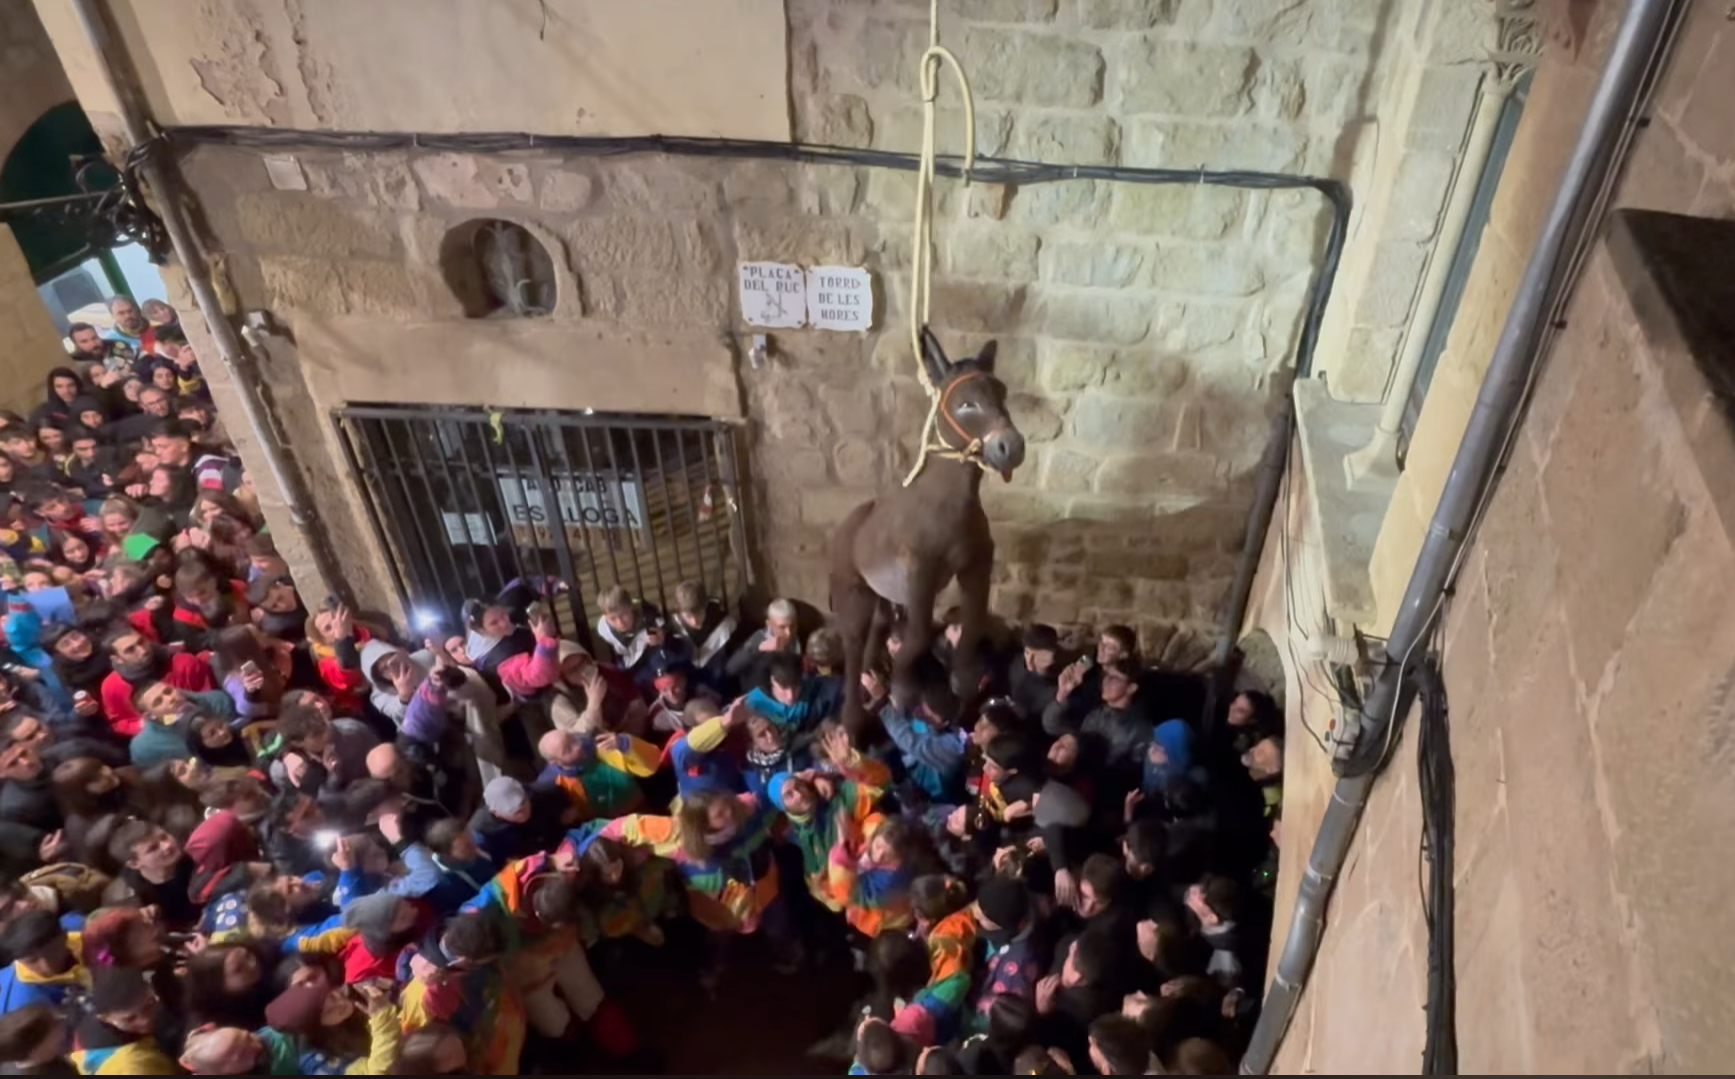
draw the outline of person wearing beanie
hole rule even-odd
[[[550,849],[558,843],[567,826],[575,822],[567,795],[557,788],[539,786],[528,789],[518,780],[508,776],[500,776],[490,781],[484,789],[483,804],[470,819],[470,829],[483,853],[498,864]]]
[[[158,1017],[159,1005],[143,971],[129,968],[109,967],[94,974],[84,1019],[77,1024],[70,1060],[82,1075],[172,1075],[178,1072],[175,1062],[160,1048],[152,1033]]]
[[[980,885],[973,910],[979,937],[987,943],[988,953],[977,996],[966,1018],[965,1028],[968,1033],[982,1033],[987,1029],[990,1010],[997,996],[1012,995],[1033,1002],[1036,982],[1042,977],[1044,960],[1052,951],[1052,944],[1041,934],[1039,921],[1033,918],[1030,891],[1021,878],[996,874]]]
[[[1058,676],[1062,666],[1060,659],[1061,645],[1058,633],[1052,625],[1036,623],[1024,629],[1022,661],[1014,660],[1010,673],[1009,693],[1020,714],[1028,720],[1039,720],[1054,700],[1058,689]]]

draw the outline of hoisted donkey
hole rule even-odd
[[[901,698],[907,693],[911,664],[930,649],[936,596],[956,577],[961,591],[963,618],[953,681],[962,694],[975,690],[977,646],[986,620],[994,544],[979,495],[983,471],[991,469],[1008,481],[1025,456],[1025,442],[1005,407],[1007,388],[993,374],[997,344],[991,340],[976,357],[950,362],[933,333],[922,328],[922,363],[939,397],[933,418],[923,433],[923,461],[912,479],[853,510],[833,537],[830,554],[831,604],[845,647],[844,722],[852,734],[859,733],[864,715],[860,677],[878,637],[873,629],[886,623],[888,605],[903,607],[907,617],[905,636],[894,665],[893,687]]]

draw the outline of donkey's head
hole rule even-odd
[[[990,340],[977,356],[954,362],[949,360],[932,331],[922,329],[923,363],[928,375],[941,394],[936,425],[936,436],[950,449],[979,457],[1008,482],[1025,457],[1025,443],[1006,408],[1007,387],[993,375],[997,343]]]

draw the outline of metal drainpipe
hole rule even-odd
[[[1453,572],[1527,394],[1533,369],[1540,363],[1545,322],[1564,292],[1570,252],[1600,225],[1596,212],[1600,199],[1619,170],[1686,0],[1630,0],[1560,186],[1523,274],[1388,640],[1388,654],[1400,659],[1383,667],[1363,709],[1370,722],[1362,738],[1383,739],[1400,693],[1403,662],[1429,634]],[[1378,769],[1377,759],[1365,772],[1338,780],[1308,861],[1288,933],[1258,1021],[1240,1068],[1243,1075],[1267,1073],[1297,1008],[1324,934],[1326,907],[1346,860]]]
[[[224,365],[237,390],[244,417],[257,442],[270,475],[283,496],[290,518],[309,548],[328,587],[342,590],[344,583],[313,527],[316,515],[307,498],[300,477],[286,456],[261,393],[256,367],[223,309],[183,206],[188,194],[175,164],[154,151],[146,154],[138,167],[156,196],[157,208],[195,300],[207,324]],[[97,60],[97,66],[107,88],[117,100],[130,149],[148,143],[156,136],[124,51],[110,25],[101,0],[72,0],[72,6]]]

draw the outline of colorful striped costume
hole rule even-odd
[[[617,734],[617,748],[606,752],[598,751],[592,741],[588,746],[587,763],[573,767],[563,767],[549,762],[537,780],[539,785],[559,787],[579,810],[582,819],[611,818],[637,810],[642,802],[642,794],[634,777],[647,777],[656,773],[661,763],[660,751],[653,743],[624,734]]]
[[[754,933],[764,912],[778,897],[778,879],[775,861],[769,857],[768,844],[781,817],[749,794],[735,796],[751,810],[737,835],[723,847],[701,860],[690,857],[685,850],[677,817],[635,814],[612,820],[599,834],[604,838],[647,850],[674,863],[689,891],[689,910],[694,919],[711,930]]]

